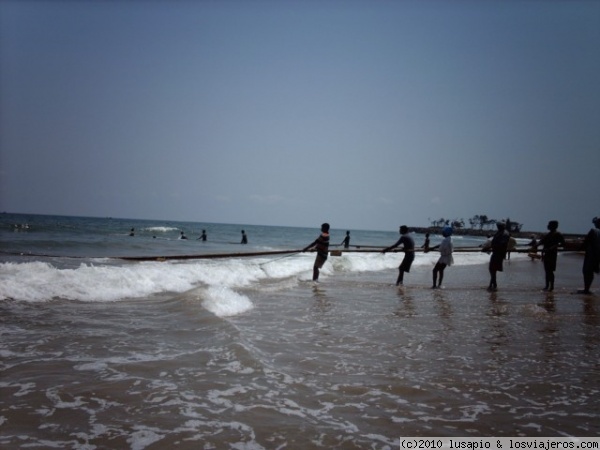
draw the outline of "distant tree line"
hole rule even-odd
[[[486,215],[476,215],[467,220],[472,230],[476,228],[480,230],[494,228],[496,224],[499,220],[490,218]],[[463,229],[465,226],[465,219],[447,219],[443,218],[430,220],[429,218],[432,227],[436,228],[440,228],[444,226],[451,226],[456,229]],[[520,232],[523,224],[507,218],[508,219],[504,219],[508,232]]]

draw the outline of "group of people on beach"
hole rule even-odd
[[[547,226],[548,232],[534,246],[542,245],[542,257],[545,274],[545,286],[543,290],[550,291],[554,290],[555,273],[559,248],[565,245],[565,238],[558,230],[559,223],[555,220],[550,220]],[[581,248],[585,253],[582,271],[584,282],[584,289],[576,292],[584,294],[591,294],[590,290],[595,274],[600,273],[600,217],[594,217],[592,221],[595,226],[590,229],[583,242]],[[482,247],[482,251],[490,253],[490,259],[488,267],[490,275],[488,291],[497,291],[497,272],[503,272],[503,263],[507,256],[511,239],[504,222],[497,222],[497,232]],[[433,284],[432,288],[441,288],[445,268],[453,264],[453,245],[451,237],[453,233],[452,227],[447,226],[442,229],[443,241],[438,245],[430,248],[428,235],[422,248],[426,251],[439,249],[440,256],[432,271]],[[405,273],[409,273],[415,257],[415,243],[406,225],[401,225],[399,231],[401,236],[396,243],[383,249],[381,253],[385,253],[401,246],[404,256],[399,267],[399,272],[396,282],[397,287],[403,285]],[[317,253],[313,267],[313,281],[318,282],[320,271],[327,259],[329,254],[330,227],[329,223],[322,223],[321,228],[321,234],[311,243],[301,251],[315,250]],[[340,245],[348,249],[350,240],[350,232],[346,231],[346,236]]]

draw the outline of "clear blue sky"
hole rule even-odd
[[[586,233],[600,209],[600,1],[88,1],[3,1],[0,5],[0,211],[316,227],[328,220],[334,228],[396,230],[399,224],[428,225],[428,218],[469,218],[477,214],[523,222],[526,229],[542,231],[550,218],[559,220],[562,231]]]

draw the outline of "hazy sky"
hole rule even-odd
[[[394,230],[401,224],[424,226],[433,218],[468,218],[480,214],[522,222],[527,230],[543,230],[549,219],[558,219],[564,232],[588,232],[592,217],[600,214],[600,1],[117,1],[0,1],[0,211],[316,227],[328,220],[334,228]]]

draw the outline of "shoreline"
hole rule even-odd
[[[572,295],[581,285],[582,256],[562,253],[557,260],[556,291],[543,293],[544,272],[542,263],[517,256],[505,262],[497,292],[486,291],[489,275],[486,262],[470,264],[467,255],[455,254],[456,263],[446,269],[443,289],[431,289],[431,273],[437,255],[419,255],[402,288],[394,286],[397,268],[369,271],[336,270],[315,286],[308,277],[311,258],[305,258],[307,277],[273,280],[233,289],[219,289],[219,298],[202,286],[180,293],[169,291],[111,303],[62,299],[44,303],[2,302],[2,323],[6,330],[0,349],[4,350],[0,415],[4,417],[0,442],[5,447],[65,447],[65,442],[79,448],[177,448],[195,450],[200,442],[211,448],[398,448],[398,436],[598,436],[600,431],[595,393],[599,388],[596,363],[600,329],[600,296]],[[245,295],[253,306],[227,317],[213,313],[215,303],[237,304]],[[167,265],[151,275],[168,277]],[[226,264],[228,278],[240,266]],[[106,278],[107,272],[99,272],[92,281]]]

